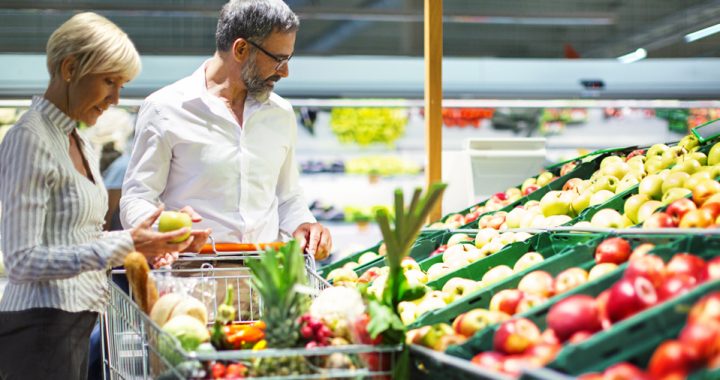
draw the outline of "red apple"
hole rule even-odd
[[[715,219],[712,218],[711,212],[707,209],[699,209],[695,210],[691,210],[686,213],[680,221],[678,226],[681,228],[706,228],[714,223]]]
[[[506,201],[508,198],[506,193],[504,192],[498,192],[491,196],[494,198],[500,201]]]
[[[571,172],[577,165],[578,164],[573,161],[573,162],[569,162],[562,165],[560,171],[559,175],[562,176],[563,176]]]
[[[474,212],[469,212],[469,213],[465,215],[464,222],[466,224],[468,224],[477,220],[481,213],[478,211],[472,211]]]
[[[541,341],[541,333],[538,327],[531,321],[525,318],[513,319],[502,323],[495,333],[493,341],[493,350],[506,354],[522,354],[529,348]]]
[[[707,262],[705,273],[703,277],[709,280],[715,280],[720,279],[720,257],[716,257]]]
[[[573,267],[565,270],[557,275],[554,284],[554,294],[561,294],[587,282],[588,274],[585,270],[577,267]]]
[[[524,356],[533,358],[536,363],[540,366],[544,366],[548,364],[554,360],[557,354],[563,347],[559,344],[550,344],[541,342],[537,344],[525,351]]]
[[[572,190],[576,188],[578,184],[582,183],[583,180],[579,178],[571,178],[564,184],[562,190],[565,191]]]
[[[650,377],[637,367],[631,364],[625,362],[621,362],[612,366],[605,370],[603,377],[604,380],[650,380]]]
[[[656,288],[661,285],[665,276],[665,265],[663,261],[659,256],[648,254],[649,255],[642,256],[634,260],[630,260],[627,268],[624,274],[624,277],[632,279],[639,277],[646,277]]]
[[[544,271],[534,271],[529,273],[522,278],[519,283],[517,289],[525,293],[536,294],[546,297],[550,297],[553,293],[553,285],[554,281],[552,275]]]
[[[668,375],[675,374],[687,374],[691,369],[691,362],[683,346],[679,341],[674,340],[670,340],[664,342],[656,349],[651,358],[648,367],[649,374],[655,379],[661,379]]]
[[[646,229],[663,228],[673,228],[678,226],[677,222],[668,214],[664,212],[659,212],[653,214],[646,219],[643,223],[642,228]]]
[[[560,342],[555,333],[551,328],[547,328],[541,335],[541,342],[545,344],[560,344]]]
[[[631,247],[628,241],[622,238],[615,237],[613,238],[606,239],[597,246],[595,253],[595,257],[596,263],[608,263],[621,264],[628,260],[631,252]]]
[[[657,290],[658,297],[662,302],[688,292],[694,288],[697,282],[694,278],[685,274],[677,274],[672,276],[668,276]]]
[[[535,191],[539,189],[539,186],[534,184],[533,185],[529,185],[523,192],[523,195],[526,196]]]
[[[705,279],[707,263],[700,257],[687,253],[678,253],[671,258],[666,267],[667,276],[671,276],[679,274],[685,274],[693,277],[699,282],[703,282]]]
[[[606,289],[601,292],[596,298],[596,305],[598,309],[598,316],[601,323],[602,329],[606,329],[610,328],[612,324],[608,316],[607,311],[607,303],[610,293],[610,289]]]
[[[381,271],[379,267],[372,267],[365,271],[358,279],[358,283],[369,283],[371,282],[375,279],[380,276],[381,272]]]
[[[672,202],[667,208],[666,213],[677,223],[681,222],[680,221],[687,212],[698,209],[692,200],[686,198],[682,198]]]
[[[498,352],[489,351],[487,352],[482,352],[474,356],[471,360],[472,363],[480,367],[488,369],[494,371],[501,372],[503,368],[503,364],[506,356]]]
[[[523,297],[524,293],[519,290],[515,289],[504,289],[499,292],[492,297],[490,302],[489,309],[492,311],[500,311],[513,316],[516,312],[519,303]]]
[[[574,334],[581,331],[593,333],[602,329],[599,313],[595,299],[587,295],[574,295],[560,301],[551,307],[547,316],[547,321],[548,327],[554,331],[560,341],[564,342]]]
[[[634,150],[627,155],[625,159],[626,162],[635,156],[641,156],[645,154],[645,150],[641,149],[636,149],[638,150]]]
[[[580,380],[605,380],[603,374],[599,373],[589,373],[581,375],[576,379]]]
[[[686,325],[681,332],[679,338],[689,357],[694,363],[701,364],[720,352],[715,352],[716,348],[716,342],[720,341],[720,322],[713,324],[709,324],[691,323]]]
[[[638,245],[632,252],[629,259],[629,260],[633,260],[637,258],[641,257],[649,253],[651,250],[655,248],[655,245],[651,243],[645,243]]]
[[[688,316],[688,323],[712,324],[712,323],[716,322],[720,323],[720,292],[715,292],[705,296],[693,305]]]
[[[459,335],[467,337],[473,336],[476,332],[495,324],[509,319],[511,317],[505,313],[478,308],[479,309],[473,309],[456,317],[452,324],[454,331]]]
[[[629,317],[655,304],[658,300],[658,296],[652,283],[647,279],[643,277],[637,277],[633,279],[623,278],[611,287],[607,303],[607,311],[610,321],[614,323]]]
[[[692,190],[693,200],[696,204],[701,205],[713,195],[720,192],[720,183],[719,183],[713,179],[707,179],[698,183]]]
[[[434,256],[443,254],[446,249],[447,249],[447,245],[440,245],[438,248],[433,251],[430,255],[431,257]]]
[[[567,340],[568,344],[576,344],[586,340],[590,338],[593,334],[589,332],[585,331],[579,331],[575,333]]]
[[[516,314],[524,313],[533,308],[546,302],[547,302],[548,298],[537,294],[525,293],[519,303],[516,310]]]

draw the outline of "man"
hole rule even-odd
[[[288,61],[292,58],[299,19],[281,0],[232,0],[223,7],[217,26],[215,54],[191,75],[150,95],[139,110],[134,146],[123,186],[123,194],[120,204],[122,225],[130,226],[140,222],[160,201],[169,209],[182,209],[191,214],[202,228],[210,227],[216,241],[239,242],[266,242],[279,240],[285,233],[299,239],[307,252],[319,259],[327,257],[332,244],[329,231],[314,219],[299,186],[295,149],[297,134],[295,115],[290,104],[272,91],[276,82],[289,75]]]

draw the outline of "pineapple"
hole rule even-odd
[[[297,346],[300,339],[298,318],[308,310],[311,301],[307,295],[297,292],[295,288],[296,284],[307,285],[307,278],[304,261],[299,245],[296,241],[291,241],[278,251],[269,250],[258,260],[253,260],[248,262],[252,275],[252,285],[262,298],[262,319],[267,324],[265,337],[268,347],[274,349],[291,348]],[[260,358],[253,361],[252,376],[283,375],[290,369],[294,370],[286,375],[306,373],[309,369],[303,357]]]

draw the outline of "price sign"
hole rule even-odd
[[[706,123],[692,129],[693,134],[697,136],[700,142],[704,142],[710,140],[720,136],[720,119],[717,119]]]

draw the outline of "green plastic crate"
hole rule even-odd
[[[628,154],[634,150],[639,149],[638,146],[629,146],[631,147],[615,148],[597,150],[587,154],[576,157],[572,159],[553,164],[546,167],[546,170],[552,170],[561,168],[565,164],[575,161],[591,161],[596,159],[601,156],[606,157],[609,155]]]
[[[511,380],[512,378],[502,374],[476,366],[467,361],[438,352],[421,346],[410,345],[410,378],[414,380],[434,380],[441,378],[444,380],[468,380],[475,379],[498,380]]]
[[[451,323],[453,319],[462,313],[477,308],[487,308],[493,295],[504,289],[515,288],[524,275],[541,267],[553,274],[557,274],[568,266],[568,262],[573,265],[586,263],[592,256],[575,256],[562,259],[558,257],[569,247],[603,237],[599,234],[541,233],[523,242],[519,242],[508,245],[502,250],[455,272],[460,277],[478,280],[491,268],[500,265],[507,265],[511,267],[521,256],[530,251],[537,251],[547,259],[541,263],[518,273],[459,299],[445,307],[424,314],[409,326],[410,329],[437,323]],[[427,284],[433,288],[440,289],[448,279],[442,278]]]
[[[588,270],[595,265],[594,252],[597,245],[604,239],[615,236],[619,236],[629,241],[633,248],[642,243],[649,242],[657,245],[652,252],[661,255],[666,262],[672,255],[661,249],[670,245],[676,245],[687,238],[681,235],[665,234],[635,234],[631,235],[606,235],[576,246],[539,264],[519,274],[521,278],[515,279],[504,288],[516,288],[519,281],[525,274],[535,270],[543,270],[555,276],[564,270],[573,267],[577,267]],[[627,264],[625,263],[616,270],[562,294],[552,297],[546,303],[539,305],[525,313],[516,315],[516,317],[527,317],[540,326],[545,327],[545,317],[551,306],[557,302],[574,294],[589,294],[596,296],[603,290],[608,288],[620,278]],[[452,355],[464,358],[468,360],[478,352],[490,350],[492,346],[492,338],[496,328],[492,327],[481,331],[461,345],[451,346],[447,352]],[[472,308],[488,306],[493,293],[486,298],[482,303],[475,304]]]
[[[409,256],[416,260],[423,260],[429,256],[436,248],[432,239],[424,239],[422,240],[417,240],[411,248]],[[387,263],[384,256],[356,268],[355,271],[359,276],[366,272],[370,268],[387,266]],[[444,231],[440,231],[437,233],[444,233]]]
[[[334,269],[342,267],[346,264],[350,262],[357,262],[360,256],[365,253],[371,251],[377,253],[379,252],[379,248],[382,243],[382,241],[371,247],[357,252],[349,255],[337,261],[319,268],[317,271],[321,276],[325,276],[330,273]]]

